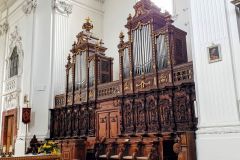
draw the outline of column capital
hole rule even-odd
[[[73,5],[72,5],[68,2],[67,2],[64,0],[53,0],[53,9],[58,13],[65,15],[70,15],[72,12]]]
[[[9,25],[7,21],[4,22],[4,23],[0,25],[0,37],[5,34],[6,34],[9,28]]]
[[[37,6],[37,0],[26,0],[23,5],[22,8],[23,12],[27,15],[31,14],[31,12],[35,10]]]

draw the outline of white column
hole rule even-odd
[[[240,155],[238,154],[238,145],[240,142],[239,107],[237,102],[238,98],[234,62],[232,46],[228,16],[230,1],[224,0],[203,0],[199,1],[191,0],[191,11],[193,38],[192,42],[193,46],[193,56],[195,79],[197,102],[199,117],[197,136],[197,148],[198,160],[212,160],[216,159],[220,160],[231,159],[231,160],[240,159]],[[222,61],[209,64],[207,48],[213,44],[219,44],[221,48]],[[239,41],[234,42],[239,44]]]
[[[52,108],[54,105],[54,96],[58,94],[61,94],[65,92],[65,81],[66,77],[65,68],[67,55],[69,54],[69,50],[71,49],[71,44],[69,44],[69,16],[72,12],[72,5],[67,2],[59,0],[55,0],[53,6],[54,10],[53,17],[53,49],[52,66],[53,64],[52,73],[52,101],[50,105]]]

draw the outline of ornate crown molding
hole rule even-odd
[[[8,29],[9,29],[9,25],[7,21],[5,22],[1,25],[0,26],[0,36],[1,36],[7,33]]]
[[[54,0],[53,7],[56,11],[62,14],[67,15],[71,14],[72,12],[73,5],[72,5],[68,3],[64,0]]]
[[[28,15],[29,13],[30,15],[32,11],[34,11],[37,6],[37,0],[26,0],[23,5],[22,9],[24,13]]]

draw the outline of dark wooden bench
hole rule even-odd
[[[102,159],[110,159],[110,156],[114,154],[115,152],[116,154],[116,149],[118,148],[117,144],[118,145],[115,140],[104,140],[96,144],[95,151],[96,149],[95,157],[97,160]]]

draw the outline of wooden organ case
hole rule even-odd
[[[89,18],[83,26],[84,31],[80,32],[77,36],[77,42],[74,43],[66,67],[66,93],[55,97],[55,108],[51,110],[50,138],[58,141],[61,146],[64,159],[134,159],[169,160],[196,160],[195,143],[195,133],[197,121],[194,110],[195,92],[193,76],[193,67],[192,62],[188,62],[187,58],[186,43],[186,33],[172,25],[173,22],[168,12],[162,13],[159,8],[149,0],[141,0],[134,5],[135,12],[134,16],[128,15],[126,27],[128,30],[128,39],[124,42],[124,34],[120,33],[120,42],[118,46],[119,52],[119,80],[113,81],[113,69],[112,58],[107,57],[104,52],[106,51],[102,41],[97,38],[91,33],[92,25]]]

